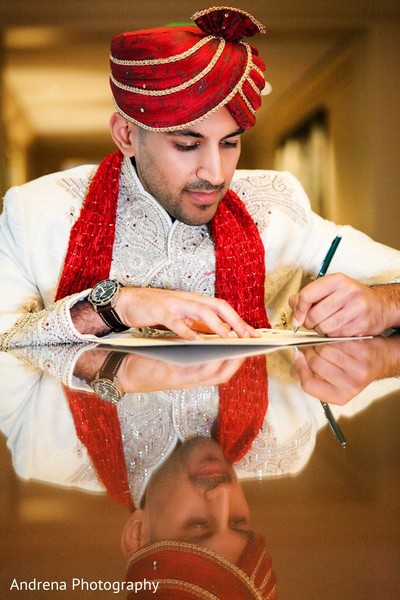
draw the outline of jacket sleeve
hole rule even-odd
[[[40,184],[36,181],[10,190],[5,196],[3,213],[0,217],[0,271],[2,279],[2,292],[0,296],[0,348],[5,349],[14,346],[71,343],[86,341],[85,337],[75,330],[70,315],[69,308],[76,302],[87,295],[88,290],[57,302],[53,301],[55,295],[73,220],[70,213],[78,214],[81,202],[79,198],[74,199],[66,193],[49,177]]]
[[[290,218],[280,224],[280,235],[274,230],[268,232],[276,245],[275,253],[291,252],[290,257],[302,270],[305,276],[315,276],[319,269],[332,241],[336,235],[340,235],[342,239],[327,273],[341,272],[366,285],[400,282],[400,251],[389,247],[375,241],[365,234],[348,225],[340,225],[323,218],[316,213],[312,212],[308,198],[299,181],[292,174],[284,172],[280,174],[290,196],[289,204],[291,208]],[[290,223],[296,223],[296,217],[298,223],[290,228]]]

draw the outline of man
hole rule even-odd
[[[146,494],[142,507],[134,510],[125,528],[123,538],[123,547],[127,556],[145,545],[165,540],[172,540],[200,544],[223,555],[232,562],[237,562],[247,542],[254,533],[251,529],[249,509],[241,487],[233,468],[228,462],[218,444],[209,438],[194,437],[179,446],[152,476],[146,488]]]
[[[267,171],[236,171],[242,133],[254,125],[256,111],[261,103],[264,65],[255,48],[243,42],[241,38],[263,31],[263,27],[253,16],[236,8],[216,7],[194,14],[197,27],[169,27],[121,34],[113,39],[111,49],[111,86],[117,111],[111,118],[110,129],[119,151],[105,159],[97,169],[88,165],[60,174],[54,174],[8,191],[0,231],[0,266],[7,295],[1,298],[1,347],[85,341],[129,328],[164,327],[187,339],[197,339],[197,330],[205,327],[223,337],[257,335],[255,328],[290,322],[331,335],[375,335],[400,324],[400,252],[381,246],[348,226],[341,229],[343,240],[334,258],[334,273],[301,288],[305,278],[317,273],[328,246],[340,228],[312,213],[303,189],[291,175]]]
[[[264,538],[251,530],[249,508],[242,489],[233,468],[227,461],[217,443],[209,439],[197,437],[186,442],[176,449],[153,475],[148,485],[143,508],[134,511],[125,526],[122,538],[122,547],[129,560],[127,581],[135,581],[141,579],[158,582],[158,592],[162,598],[195,598],[206,597],[221,598],[276,598],[276,579],[271,567],[271,558],[266,550]]]

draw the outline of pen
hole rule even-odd
[[[346,447],[346,440],[341,430],[333,415],[329,406],[326,402],[321,402],[326,418],[331,429],[342,447]],[[320,269],[317,275],[316,279],[323,277],[326,273],[334,255],[341,241],[341,236],[336,236],[332,242],[328,251],[322,262]],[[295,335],[300,327],[296,327],[294,331]]]
[[[318,279],[325,275],[328,269],[334,255],[342,238],[340,237],[342,236],[336,236],[332,242],[330,247],[323,261],[319,272],[316,278],[317,279]]]
[[[346,447],[346,440],[340,428],[333,415],[329,406],[326,402],[320,402],[324,410],[326,418],[331,429],[335,435],[338,441],[342,447]]]
[[[336,236],[332,242],[330,247],[326,255],[323,260],[319,271],[316,279],[323,277],[326,273],[328,269],[334,255],[342,238],[341,236]],[[300,326],[294,328],[294,333],[296,334]]]

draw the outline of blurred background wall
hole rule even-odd
[[[291,170],[300,178],[311,198],[314,208],[325,217],[340,223],[349,223],[387,244],[400,248],[398,225],[400,221],[400,153],[398,139],[400,128],[400,2],[396,0],[254,0],[233,0],[227,4],[248,10],[266,25],[268,34],[253,39],[267,65],[266,76],[273,90],[264,99],[256,128],[245,134],[240,166],[244,168],[282,168]],[[108,82],[109,41],[114,34],[127,30],[159,26],[173,22],[187,22],[195,11],[207,6],[207,2],[196,0],[67,0],[1,0],[0,60],[1,76],[0,177],[1,197],[9,186],[82,162],[99,162],[113,147],[108,131],[108,120],[113,108]]]

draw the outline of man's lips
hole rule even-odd
[[[228,475],[230,471],[231,467],[225,460],[224,458],[217,456],[213,455],[209,455],[200,457],[200,460],[193,461],[192,466],[190,470],[190,476],[202,478],[203,477],[219,477]]]
[[[190,476],[191,481],[197,486],[206,490],[210,490],[215,488],[221,485],[232,485],[232,478],[229,473],[224,473],[213,474],[207,475],[198,475]]]
[[[185,191],[190,195],[192,199],[196,204],[207,205],[211,205],[215,204],[215,202],[219,200],[220,195],[220,191],[212,191],[190,190]]]
[[[208,477],[226,475],[227,471],[226,467],[218,463],[213,462],[211,463],[204,464],[194,471],[193,477]]]

